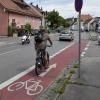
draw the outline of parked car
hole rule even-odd
[[[74,40],[74,36],[73,32],[69,31],[62,31],[59,36],[59,40],[70,40],[70,41]]]
[[[98,33],[100,33],[100,25],[97,30]]]
[[[100,45],[100,34],[97,38],[98,45]]]

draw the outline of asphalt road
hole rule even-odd
[[[0,39],[0,42],[7,44],[8,45],[1,45],[0,48],[0,84],[3,83],[3,82],[8,80],[18,74],[27,69],[31,67],[35,64],[35,56],[34,41],[33,37],[31,37],[31,44],[22,46],[20,42],[21,42],[19,37],[17,40],[17,38],[15,39],[10,38]],[[58,41],[58,38],[59,34],[55,35],[51,35],[51,37],[53,41],[53,47],[48,47],[47,49],[50,55],[50,56],[54,54],[60,50],[71,44],[72,42],[62,41]],[[76,31],[75,33],[75,40],[73,42],[78,42],[78,35]],[[86,39],[87,38],[85,33],[82,33],[82,39]]]

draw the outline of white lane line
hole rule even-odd
[[[58,51],[58,52],[51,56],[51,58],[55,57],[56,55],[67,49],[73,45],[74,45],[74,42],[72,43],[66,47]]]
[[[4,46],[17,43],[18,42],[13,42],[7,43],[7,41],[5,42],[0,42],[0,45],[1,47]]]
[[[86,52],[82,52],[81,57],[85,57],[84,56]]]
[[[91,43],[90,41],[89,41],[84,50],[81,54],[81,57],[84,57],[86,53],[86,52],[88,49]]]
[[[35,68],[35,65],[26,70],[22,72],[17,75],[6,81],[1,84],[0,85],[0,90],[4,88],[12,83],[20,78],[24,76],[30,72]],[[72,43],[66,47],[60,50],[56,53],[51,56],[50,55],[50,59],[54,57],[66,49],[72,46],[73,44],[74,46],[74,42]]]
[[[42,73],[38,76],[43,77],[50,71],[50,70],[56,68],[57,66],[56,62],[55,64],[50,65],[48,69],[46,69],[44,73]]]
[[[2,46],[6,44],[5,42],[0,42],[0,46]]]
[[[10,42],[12,43],[7,43],[7,45],[10,44],[16,44],[18,42]]]
[[[87,51],[88,49],[88,47],[87,47],[83,50]]]
[[[3,55],[15,52],[15,51],[19,51],[21,49],[17,49],[13,50],[3,53],[0,54],[0,56]]]

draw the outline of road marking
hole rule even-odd
[[[83,50],[87,51],[88,49],[88,47],[87,47]]]
[[[0,46],[2,46],[6,44],[5,42],[0,42]]]
[[[37,81],[32,78],[32,79],[27,80],[24,82],[18,82],[11,84],[8,88],[7,87],[8,91],[12,92],[17,91],[23,88],[24,87],[26,91],[27,95],[32,96],[32,95],[36,95],[40,93],[41,93],[42,89],[43,91],[43,86],[39,84],[41,83],[39,82],[43,82],[39,80],[37,80]],[[30,85],[28,84],[31,83]]]
[[[86,53],[86,52],[88,49],[91,43],[90,41],[89,41],[84,50],[81,54],[81,57],[84,57]]]
[[[7,45],[10,44],[16,44],[18,42],[10,42],[12,43],[7,43]]]
[[[11,53],[17,51],[21,50],[20,49],[17,49],[13,50],[3,53],[0,54],[0,56],[3,55]]]
[[[52,58],[54,57],[63,51],[67,49],[73,45],[74,45],[74,42],[72,43],[66,47],[60,50],[56,53],[49,58]]]
[[[0,90],[4,88],[14,82],[20,78],[24,76],[30,72],[35,68],[35,65],[26,70],[22,72],[8,80],[0,84]],[[60,50],[56,53],[51,56],[50,55],[50,59],[51,59],[66,49],[72,46],[73,44],[74,46],[74,42],[72,43],[66,47]]]
[[[45,72],[40,74],[40,75],[38,76],[43,77],[52,69],[57,67],[57,64],[54,64],[50,65],[48,69],[47,68]]]
[[[81,57],[85,57],[84,56],[86,52],[82,52],[81,55]]]
[[[0,45],[1,47],[4,46],[11,44],[14,44],[18,42],[13,42],[7,43],[7,41],[3,42],[0,42]]]

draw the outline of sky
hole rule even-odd
[[[46,11],[51,11],[55,9],[57,11],[58,11],[61,16],[65,18],[76,17],[77,17],[78,14],[75,10],[74,4],[75,0],[24,0],[25,2],[30,3],[32,2],[35,6],[36,5],[38,4],[40,8],[42,5],[43,10]],[[83,0],[82,14],[89,14],[94,17],[100,17],[100,0]]]

